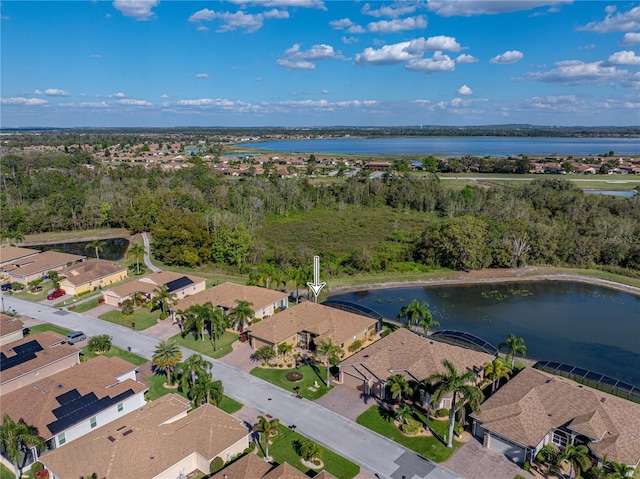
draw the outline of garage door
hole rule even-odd
[[[490,434],[488,447],[503,454],[511,460],[519,464],[523,464],[525,460],[525,451],[522,447],[503,438]]]
[[[351,375],[347,373],[343,372],[342,377],[342,381],[344,385],[350,388],[358,390],[364,392],[365,388],[365,384],[364,380]]]

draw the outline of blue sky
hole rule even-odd
[[[640,1],[611,2],[555,0],[437,0],[388,2],[297,0],[169,1],[165,0],[49,1],[42,2],[1,0],[1,126],[189,126],[478,125],[512,123],[548,125],[640,125]]]

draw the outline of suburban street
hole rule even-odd
[[[460,476],[383,437],[325,408],[305,399],[299,399],[290,393],[229,365],[207,357],[213,364],[213,377],[223,382],[225,394],[262,414],[266,414],[279,418],[284,425],[295,424],[297,431],[354,462],[382,478],[403,479],[455,479]],[[67,311],[2,295],[4,307],[36,320],[53,324],[73,330],[83,330],[88,337],[99,334],[109,334],[113,339],[113,344],[123,348],[131,347],[132,352],[150,360],[159,340],[136,331],[86,315]],[[190,350],[182,349],[185,357],[194,353]]]

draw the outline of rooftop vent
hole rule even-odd
[[[58,384],[57,387],[58,389],[62,389],[63,388],[63,384]]]
[[[602,397],[600,400],[601,403],[604,403],[606,399],[605,397]]]
[[[115,442],[116,439],[112,436],[108,436],[108,440],[111,442]]]
[[[121,431],[121,430],[126,428],[126,425],[124,425],[116,429],[116,431]]]
[[[123,436],[126,436],[132,433],[134,431],[131,429],[128,430],[122,433]]]

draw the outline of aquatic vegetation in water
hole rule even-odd
[[[497,301],[502,301],[511,297],[515,296],[519,296],[523,297],[528,296],[532,296],[534,293],[526,289],[522,289],[510,288],[505,292],[497,290],[493,290],[481,292],[481,297],[489,299],[493,299]]]
[[[602,298],[607,299],[617,304],[624,304],[624,301],[618,297],[612,294],[608,293],[590,290],[586,290],[586,294],[591,297],[596,298]]]
[[[492,319],[489,315],[485,314],[478,316],[478,320],[484,322],[491,322],[492,320]]]

